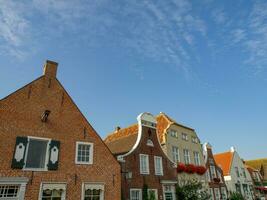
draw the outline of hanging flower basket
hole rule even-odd
[[[177,166],[177,173],[181,173],[185,171],[186,169],[186,168],[185,164],[181,163],[180,162]]]
[[[187,166],[186,164],[186,168],[185,172],[190,173],[188,174],[192,174],[196,172],[196,167],[192,164],[188,164]]]
[[[196,166],[196,173],[200,175],[203,175],[206,171],[206,167],[202,166]]]

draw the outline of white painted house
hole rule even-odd
[[[235,148],[231,147],[230,151],[214,155],[215,160],[218,165],[222,168],[225,181],[229,194],[233,193],[234,192],[240,193],[244,196],[246,200],[254,200],[253,185],[252,179],[248,171],[245,166],[243,161],[240,157]]]

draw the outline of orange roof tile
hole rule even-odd
[[[139,133],[138,132],[138,124],[134,124],[126,128],[123,128],[117,131],[110,133],[104,140],[105,143],[111,142],[122,138],[125,137]]]
[[[128,136],[130,136],[135,137],[132,135],[137,135],[138,131],[138,124],[134,124],[130,126],[129,127],[120,129],[113,132],[108,135],[104,140],[105,143],[115,152],[120,152],[128,150],[134,145],[134,143],[129,141],[131,137]],[[191,130],[195,130],[194,129],[187,127],[183,125],[179,124],[164,113],[160,113],[160,114],[156,116],[157,124],[157,132],[160,143],[165,143],[165,139],[166,129],[172,124],[176,124],[185,128],[187,128]],[[125,143],[120,147],[117,147],[119,142]]]
[[[230,171],[233,158],[234,153],[232,152],[223,152],[225,153],[216,154],[215,153],[214,158],[217,164],[223,171],[223,175],[226,176],[230,174]]]

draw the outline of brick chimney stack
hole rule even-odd
[[[43,71],[43,75],[44,75],[49,78],[56,78],[58,63],[57,63],[53,61],[47,60],[44,66]]]

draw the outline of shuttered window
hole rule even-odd
[[[48,170],[56,170],[58,167],[59,151],[60,143],[59,141],[42,138],[32,137],[17,137],[16,139],[16,143],[11,167],[14,169],[21,169],[37,171]]]

